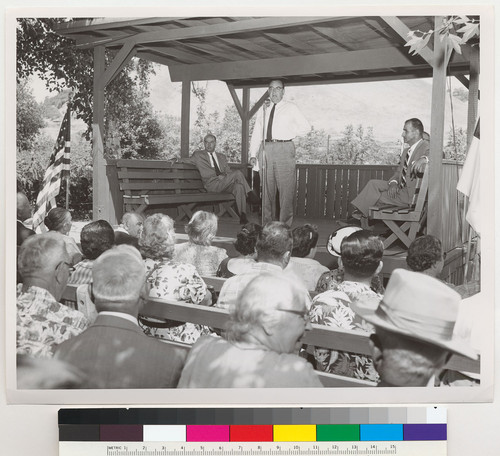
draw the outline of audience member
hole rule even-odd
[[[343,239],[341,246],[341,256],[338,264],[344,268],[344,279],[335,288],[317,295],[313,300],[309,313],[312,323],[350,330],[358,330],[371,333],[373,329],[359,314],[359,308],[363,306],[376,307],[382,295],[373,291],[370,287],[373,276],[379,273],[382,268],[382,260],[384,249],[383,242],[369,231],[362,230],[354,232]],[[377,375],[371,360],[365,356],[331,350],[328,363],[325,362],[324,355],[312,361],[317,369],[340,375],[366,380],[377,381]]]
[[[147,296],[149,285],[145,282],[146,270],[140,255],[134,247],[122,244],[105,252],[95,260],[93,268],[93,289],[96,307],[99,313],[97,320],[83,333],[66,341],[56,348],[56,358],[72,364],[88,376],[88,388],[163,388],[176,386],[185,360],[185,352],[182,348],[162,343],[145,335],[138,326],[138,313],[143,299]]]
[[[80,235],[80,241],[81,247],[84,257],[84,259],[75,265],[75,269],[70,278],[68,283],[75,284],[88,284],[92,282],[92,267],[95,259],[99,257],[103,252],[111,248],[114,243],[114,231],[110,224],[104,220],[98,220],[89,223],[82,228]]]
[[[72,266],[63,240],[46,233],[29,237],[21,247],[18,259],[18,267],[24,283],[18,285],[17,294],[17,353],[46,357],[52,356],[52,346],[80,333],[87,327],[88,322],[82,313],[59,303],[69,277]]]
[[[381,378],[379,386],[434,386],[435,378],[441,371],[452,354],[456,353],[477,360],[477,353],[465,343],[452,335],[459,309],[460,296],[440,281],[424,274],[396,268],[392,274],[383,299],[375,310],[361,309],[361,316],[376,327],[376,331],[370,338],[374,365]]]
[[[338,260],[341,254],[341,244],[344,238],[357,231],[361,231],[361,228],[357,226],[344,226],[332,232],[327,243],[327,250],[337,261],[337,267],[322,274],[317,283],[316,288],[316,293],[321,293],[331,289],[336,289],[340,283],[344,280],[344,271],[343,266],[339,265]],[[383,294],[384,292],[383,282],[379,274],[373,276],[371,283],[371,289],[379,294]]]
[[[370,180],[357,196],[351,203],[358,210],[353,213],[353,217],[361,219],[361,228],[369,229],[368,220],[368,216],[369,208],[373,206],[389,205],[407,207],[411,202],[416,184],[416,173],[424,171],[426,163],[428,163],[429,147],[429,142],[423,139],[424,128],[422,123],[418,118],[413,118],[405,121],[402,137],[404,141],[409,147],[403,151],[398,168],[392,177],[387,181],[374,179]]]
[[[179,387],[202,388],[231,388],[272,387],[276,388],[291,387],[322,387],[321,383],[311,366],[297,355],[304,332],[311,329],[307,314],[305,298],[306,290],[290,280],[282,273],[263,273],[250,282],[242,292],[241,297],[230,310],[230,320],[227,328],[226,339],[207,336],[201,338],[191,349],[179,382]]]
[[[174,252],[175,236],[174,223],[171,218],[163,214],[154,214],[145,219],[139,239],[139,248],[144,260],[147,272],[147,280],[151,287],[150,292],[151,297],[168,299],[196,304],[211,305],[212,298],[205,283],[198,273],[193,265],[185,263],[178,263],[172,260]],[[207,329],[199,325],[169,321],[161,321],[141,316],[139,320],[140,325],[146,334],[162,339],[175,340],[190,343],[194,343],[202,333],[208,333]]]
[[[72,219],[71,214],[67,209],[56,207],[51,209],[44,220],[44,224],[48,229],[50,234],[62,238],[66,245],[66,248],[69,255],[71,264],[74,265],[82,260],[83,256],[74,239],[68,235],[72,226]]]
[[[135,212],[127,212],[123,215],[121,224],[115,231],[115,245],[126,244],[132,245],[138,249],[138,238],[144,221],[144,217],[142,214]]]
[[[430,235],[425,235],[415,239],[409,246],[406,261],[409,268],[413,271],[422,273],[441,280],[441,275],[445,262],[446,254],[443,250],[442,244],[440,240],[434,236]],[[460,285],[456,285],[448,283],[443,280],[443,282],[460,294],[463,300],[475,294],[479,291],[479,286],[475,287],[474,284]]]
[[[83,388],[86,384],[87,378],[83,373],[73,366],[62,361],[52,358],[36,358],[26,355],[17,355],[17,367],[16,371],[17,379],[17,389],[68,389]]]
[[[255,276],[265,272],[280,272],[285,269],[290,259],[293,241],[291,232],[287,225],[281,222],[269,222],[264,227],[258,238],[256,245],[257,258],[255,264],[251,264],[246,272],[234,276],[226,280],[221,290],[217,301],[216,306],[222,308],[229,308],[237,302],[242,291],[245,287]]]
[[[31,206],[25,194],[21,192],[17,192],[17,247],[20,247],[26,238],[30,236],[35,234],[35,232],[27,226],[25,225],[25,221],[31,218],[32,211],[31,210]]]
[[[286,267],[286,271],[296,275],[304,284],[307,290],[314,291],[320,277],[323,273],[328,272],[328,268],[314,259],[316,252],[316,248],[319,236],[317,226],[306,224],[302,226],[294,228],[292,232],[293,240],[293,247],[290,261]]]
[[[196,211],[185,228],[189,242],[175,245],[174,260],[181,263],[188,263],[195,266],[199,274],[206,277],[215,276],[220,263],[227,257],[227,253],[224,249],[210,245],[216,235],[218,226],[218,220],[216,215],[212,213],[204,211]]]
[[[261,225],[249,221],[237,234],[234,245],[235,249],[241,254],[237,257],[231,258],[228,257],[220,263],[216,276],[224,278],[228,278],[247,271],[249,267],[255,263],[256,253],[256,249],[255,248],[258,237],[262,231]]]

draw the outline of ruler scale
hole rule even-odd
[[[347,455],[446,456],[447,452],[446,413],[444,409],[416,407],[410,409],[375,407],[371,408],[347,408],[309,409],[305,408],[255,409],[92,409],[59,410],[59,456],[193,456],[302,456]]]

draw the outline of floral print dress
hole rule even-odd
[[[368,286],[359,282],[345,281],[337,284],[336,289],[331,289],[323,293],[316,295],[312,303],[309,313],[312,323],[350,330],[359,330],[369,333],[373,332],[373,326],[357,315],[350,304],[367,306],[375,309],[383,295],[376,293]],[[309,358],[317,370],[364,380],[378,381],[378,374],[374,368],[372,359],[366,356],[326,349],[319,347],[314,347],[314,357]]]
[[[205,297],[207,290],[205,283],[193,265],[184,263],[178,263],[170,259],[157,260],[148,259],[144,260],[147,273],[147,280],[151,286],[149,297],[170,299],[199,305]],[[191,323],[180,323],[163,321],[139,315],[139,324],[146,334],[161,339],[188,343],[193,344],[202,335],[211,333],[208,327]]]

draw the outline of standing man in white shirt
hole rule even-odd
[[[405,122],[402,136],[405,143],[409,145],[409,148],[403,151],[399,165],[393,176],[387,181],[374,179],[370,180],[359,194],[351,203],[359,210],[353,213],[353,217],[361,220],[361,227],[369,230],[367,218],[370,207],[383,205],[406,206],[411,202],[416,184],[416,179],[415,174],[423,171],[428,160],[429,150],[429,142],[423,139],[424,128],[422,122],[416,118],[412,118]]]
[[[293,221],[296,179],[295,165],[296,166],[294,138],[308,132],[311,128],[309,123],[294,103],[283,100],[285,87],[282,80],[277,79],[270,82],[268,91],[271,103],[269,107],[264,106],[263,112],[258,114],[253,131],[250,144],[250,162],[253,167],[258,161],[263,189],[262,201],[263,219],[263,225],[276,219],[276,190],[279,190],[280,212],[279,221],[284,223],[291,227]]]

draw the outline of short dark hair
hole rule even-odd
[[[377,236],[366,230],[361,230],[355,232],[343,239],[341,246],[341,257],[344,268],[347,273],[363,278],[369,277],[373,276],[383,257],[384,247],[382,240]]]
[[[292,233],[285,223],[273,221],[268,223],[263,227],[256,244],[257,255],[260,260],[265,259],[281,259],[286,252],[292,250],[293,242]]]
[[[87,259],[94,260],[100,256],[105,251],[111,248],[114,244],[114,231],[111,225],[106,220],[99,220],[86,224],[82,229],[80,235],[81,246],[82,252]]]
[[[414,271],[419,272],[425,271],[433,266],[442,259],[443,255],[441,242],[437,237],[430,235],[425,235],[415,239],[410,245],[408,251],[406,261],[409,268]]]
[[[294,228],[292,232],[293,240],[293,245],[292,256],[297,257],[305,258],[310,252],[317,244],[319,236],[317,226],[309,224],[304,225],[299,227]]]
[[[405,121],[405,125],[407,123],[411,124],[413,128],[419,131],[420,135],[423,135],[424,131],[424,128],[422,122],[417,118],[412,118]]]
[[[245,224],[237,235],[236,242],[235,240],[234,246],[237,251],[243,255],[249,255],[255,252],[256,243],[259,236],[262,231],[262,226],[252,222],[248,222],[250,223]]]

